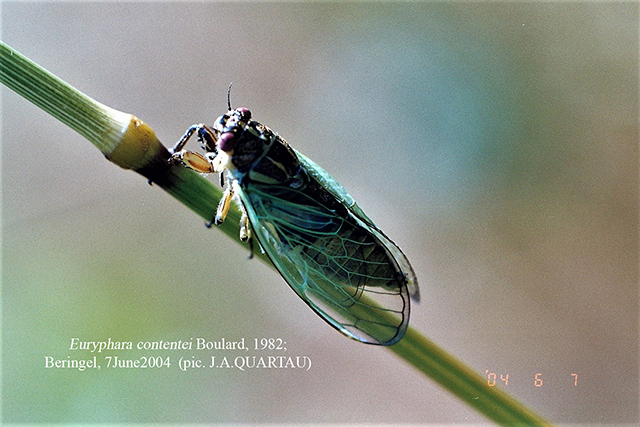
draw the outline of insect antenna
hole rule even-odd
[[[228,87],[228,91],[227,95],[228,101],[228,110],[230,111],[232,110],[230,100],[230,92],[232,84],[232,82],[231,81]]]

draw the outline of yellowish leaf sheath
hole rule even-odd
[[[111,153],[105,155],[110,161],[125,169],[131,169],[136,170],[148,164],[150,159],[156,156],[160,151],[165,150],[150,126],[131,114],[129,124],[124,131],[120,143],[115,147]]]

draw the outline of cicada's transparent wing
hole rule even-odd
[[[365,224],[378,239],[386,246],[398,263],[401,269],[406,275],[406,280],[409,293],[412,299],[416,302],[420,300],[420,294],[417,279],[414,271],[409,261],[406,256],[399,247],[380,230],[368,217],[357,204],[350,194],[325,170],[303,154],[294,149],[301,164],[308,174],[336,198],[341,201],[354,217]]]
[[[250,221],[255,236],[276,267],[295,292],[326,321],[347,336],[366,343],[389,345],[401,339],[407,328],[410,310],[408,284],[417,289],[417,282],[403,254],[400,260],[396,253],[399,249],[388,239],[362,213],[362,218],[357,215],[324,186],[328,183],[317,180],[303,165],[298,187],[259,184],[251,182],[237,189]]]

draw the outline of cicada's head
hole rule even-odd
[[[215,122],[213,126],[214,136],[217,150],[222,151],[229,155],[232,155],[239,139],[241,138],[251,118],[251,112],[245,108],[236,108],[219,117]]]
[[[207,151],[218,153],[217,157],[219,162],[223,164],[225,169],[234,175],[236,179],[241,179],[250,172],[261,167],[257,164],[264,159],[265,155],[279,138],[272,130],[258,122],[251,119],[251,112],[245,108],[231,109],[216,120],[212,128],[214,138],[211,142],[215,144],[215,148],[206,146]]]

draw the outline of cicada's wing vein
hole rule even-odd
[[[406,281],[411,298],[417,302],[420,300],[420,295],[418,283],[415,273],[408,259],[401,249],[379,229],[357,204],[350,194],[327,172],[320,166],[300,152],[294,150],[304,168],[308,171],[312,178],[316,180],[334,196],[342,202],[352,215],[373,233],[387,248],[391,252],[406,275]]]
[[[368,343],[389,345],[398,341],[403,335],[407,327],[409,315],[409,293],[407,289],[407,276],[413,272],[404,271],[395,255],[380,238],[376,230],[344,208],[339,212],[326,205],[327,191],[320,189],[317,180],[307,177],[313,185],[306,185],[299,189],[293,189],[285,186],[249,184],[238,191],[252,226],[253,231],[262,247],[290,286],[306,303],[331,325],[349,337]],[[343,206],[341,201],[335,200],[336,205]],[[325,191],[319,198],[318,191]]]

